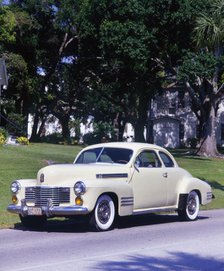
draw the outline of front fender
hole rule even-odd
[[[131,215],[133,211],[133,207],[134,201],[132,188],[130,184],[129,184],[125,181],[120,181],[118,180],[114,181],[106,180],[102,180],[104,181],[91,182],[89,181],[85,182],[87,189],[86,193],[83,196],[83,205],[88,208],[90,212],[94,210],[97,200],[102,194],[110,194],[115,196],[113,197],[117,199],[118,214],[121,216]]]

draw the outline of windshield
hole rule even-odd
[[[75,163],[78,164],[98,163],[115,163],[126,164],[130,161],[133,151],[129,149],[119,148],[111,148],[107,147],[105,148],[96,148],[88,150],[85,151],[80,154]]]

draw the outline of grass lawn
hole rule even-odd
[[[193,176],[209,182],[212,187],[215,198],[210,204],[203,207],[202,209],[207,209],[224,208],[224,159],[212,158],[208,158],[190,155],[187,150],[173,150],[172,153],[176,159],[179,165],[189,171]]]
[[[10,202],[11,204],[11,198],[10,185],[13,180],[25,178],[36,178],[37,171],[42,167],[47,165],[47,160],[50,160],[61,163],[69,163],[73,162],[74,158],[81,148],[80,146],[67,146],[48,144],[31,144],[28,146],[15,146],[9,145],[0,147],[0,228],[11,226],[15,223],[20,221],[19,220],[18,216],[9,213],[5,210]]]
[[[11,201],[11,193],[9,189],[11,182],[16,179],[27,178],[36,178],[37,171],[42,167],[46,165],[48,160],[61,163],[71,163],[76,155],[82,147],[80,146],[67,146],[48,144],[31,144],[28,146],[9,146],[0,147],[0,228],[12,226],[15,223],[20,222],[18,216],[11,214],[6,211],[7,206]],[[188,155],[186,150],[177,150],[172,151],[179,165],[189,171],[196,177],[208,180],[213,188],[213,192],[216,198],[213,202],[204,208],[224,208],[224,160],[220,159],[216,159],[204,158]]]

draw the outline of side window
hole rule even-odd
[[[96,154],[96,153],[89,151],[85,151],[87,152],[82,153],[78,159],[76,163],[80,164],[79,163],[83,164],[92,163],[94,163],[95,162],[97,157]]]
[[[142,167],[151,168],[161,167],[161,163],[157,156],[157,154],[153,151],[144,151],[140,153],[136,159],[136,162],[135,162],[138,167]]]
[[[102,149],[103,148],[94,148],[96,149],[87,150],[81,153],[77,159],[76,162],[76,164],[80,164],[95,163],[97,158],[99,155]]]
[[[165,153],[161,152],[159,152],[161,158],[163,162],[166,167],[174,167],[174,163],[170,157]]]

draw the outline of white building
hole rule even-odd
[[[151,120],[153,124],[153,135],[154,143],[165,147],[174,148],[182,146],[188,146],[190,141],[198,138],[198,121],[194,113],[192,112],[190,104],[190,99],[188,93],[184,92],[177,88],[168,91],[164,91],[162,95],[158,95],[152,102],[151,109]],[[216,126],[217,132],[217,144],[222,145],[224,144],[224,103],[221,103],[218,110],[217,115],[217,122]]]
[[[177,148],[183,146],[190,146],[190,142],[198,138],[198,121],[190,106],[190,99],[188,94],[177,87],[172,89],[164,91],[162,95],[157,95],[151,102],[151,107],[149,117],[149,122],[151,122],[151,127],[153,127],[153,143],[164,147],[173,148]],[[220,104],[217,114],[217,144],[224,145],[224,102]],[[51,114],[45,124],[44,134],[45,136],[53,133],[61,133],[61,126],[58,119]],[[124,141],[134,141],[135,139],[134,130],[131,124],[127,122],[123,137]],[[93,128],[92,117],[84,124],[80,123],[81,141],[84,134],[93,132]],[[31,135],[33,120],[32,115],[29,116],[28,131],[28,135]],[[71,129],[71,136],[74,137],[75,133],[74,129]],[[145,129],[145,137],[147,136]]]

